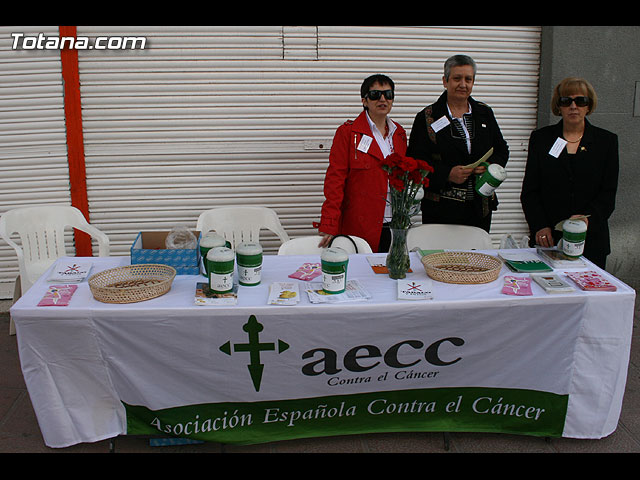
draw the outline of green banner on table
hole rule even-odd
[[[163,435],[225,443],[248,444],[308,437],[400,431],[496,432],[545,436],[562,436],[569,396],[530,390],[466,387],[392,391],[289,400],[246,403],[237,402],[193,405],[153,411],[145,407],[125,405],[127,414],[127,433],[133,435]]]

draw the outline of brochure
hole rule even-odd
[[[213,293],[207,283],[203,282],[199,282],[196,284],[195,297],[195,305],[234,305],[237,303],[238,291],[238,285],[234,284],[232,291],[228,293],[220,294]]]
[[[366,300],[372,297],[357,280],[347,280],[346,288],[345,292],[338,294],[328,294],[324,292],[322,282],[306,282],[303,288],[308,293],[310,303],[337,303]]]
[[[318,276],[321,275],[321,263],[304,263],[293,273],[289,275],[289,277],[305,281],[309,281]]]
[[[78,285],[51,285],[45,294],[37,305],[38,306],[68,306],[71,298],[78,287]]]
[[[525,296],[532,295],[531,284],[531,279],[528,277],[523,277],[509,276],[509,275],[504,277],[504,284],[502,290],[502,294],[521,296]]]
[[[531,252],[523,250],[522,252],[511,252],[499,251],[498,255],[503,259],[508,268],[515,272],[519,273],[548,272],[552,271],[552,268],[541,260],[537,255]]]
[[[581,258],[574,258],[566,256],[562,251],[555,248],[549,248],[537,247],[536,251],[540,258],[554,268],[579,268],[587,266]]]
[[[548,293],[563,293],[576,291],[573,287],[560,278],[557,274],[532,274],[531,278],[537,283]]]
[[[92,267],[92,261],[85,259],[71,258],[69,259],[61,259],[56,262],[56,264],[47,280],[50,282],[55,282],[78,283],[82,282],[87,276]]]
[[[420,255],[420,258],[425,257],[432,254],[433,253],[440,253],[444,252],[444,249],[440,248],[433,250],[426,250],[422,248],[416,247],[415,247],[410,250],[413,252],[418,252],[418,255]]]
[[[481,163],[485,161],[492,156],[493,152],[493,147],[491,147],[480,159],[473,163],[468,165],[464,166],[464,168],[475,168]]]
[[[377,274],[389,274],[388,269],[386,265],[386,256],[368,256],[367,259],[373,271]],[[413,272],[410,268],[407,272]]]
[[[416,280],[406,279],[399,279],[397,282],[397,296],[398,300],[428,300],[433,299],[433,294],[432,287],[433,283],[431,278],[421,279]]]
[[[597,272],[593,271],[586,271],[582,272],[566,272],[564,273],[579,286],[582,290],[589,291],[616,291],[617,287],[609,282],[609,281]]]
[[[298,284],[297,282],[274,282],[270,287],[268,300],[268,304],[281,305],[294,305],[298,303],[300,299]]]
[[[559,231],[563,231],[564,222],[568,220],[583,220],[588,218],[592,215],[581,215],[566,219],[559,222],[555,225],[554,230]]]

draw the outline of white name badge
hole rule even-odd
[[[567,141],[563,139],[558,137],[554,144],[551,148],[549,152],[549,154],[556,158],[557,158],[565,147],[568,142]]]
[[[438,132],[443,128],[450,124],[450,123],[449,119],[445,116],[444,116],[439,119],[431,124],[432,129],[437,133]]]
[[[367,153],[370,146],[373,140],[372,137],[366,136],[368,135],[363,135],[359,144],[357,147],[358,150],[364,152],[362,153]]]

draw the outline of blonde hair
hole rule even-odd
[[[552,113],[557,116],[561,116],[559,105],[559,97],[579,94],[586,95],[589,99],[589,103],[587,115],[591,114],[595,109],[597,105],[597,96],[594,89],[590,83],[585,79],[577,77],[567,77],[560,82],[554,89],[551,104]]]

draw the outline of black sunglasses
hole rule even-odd
[[[584,107],[589,105],[589,97],[585,96],[578,96],[574,98],[570,97],[560,97],[558,102],[559,106],[566,107],[570,106],[575,100],[576,106],[580,107]]]
[[[365,96],[374,101],[380,99],[381,95],[385,94],[384,95],[387,100],[393,100],[394,98],[394,91],[390,89],[386,89],[388,90],[370,90]]]

